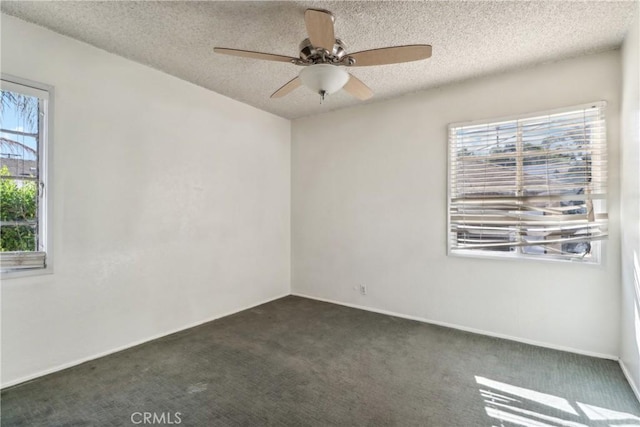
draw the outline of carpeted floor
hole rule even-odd
[[[2,426],[110,426],[135,425],[244,426],[278,425],[287,426],[488,426],[579,426],[640,425],[640,407],[616,362],[555,351],[296,297],[288,297],[2,391]]]

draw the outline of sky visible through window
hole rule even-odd
[[[35,161],[37,157],[37,141],[35,137],[4,132],[0,131],[0,136],[2,139],[2,144],[0,144],[0,158],[5,159],[9,158]],[[18,104],[11,102],[3,102],[0,114],[0,128],[3,130],[9,130],[30,133],[37,133],[37,109],[35,110],[36,114],[25,114]],[[9,93],[14,96],[20,96],[24,97],[27,103],[33,103],[37,106],[38,98],[16,94],[10,91]],[[2,91],[4,100],[6,91]]]

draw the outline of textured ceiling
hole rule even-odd
[[[349,70],[372,88],[375,94],[369,102],[487,74],[619,47],[631,21],[636,2],[559,1],[475,2],[443,1],[413,2],[268,2],[220,1],[198,2],[175,1],[153,2],[112,1],[102,2],[37,2],[3,0],[0,5],[2,11],[163,71],[253,106],[287,118],[299,117],[361,103],[343,92],[332,95],[321,106],[318,96],[304,87],[281,99],[271,100],[269,95],[297,74],[301,68],[290,64],[255,60],[214,54],[212,48],[216,46],[298,56],[298,45],[306,35],[303,11],[309,7],[328,9],[336,16],[335,35],[344,41],[349,52],[396,45],[424,43],[433,45],[433,57],[429,60],[403,64],[356,68]]]

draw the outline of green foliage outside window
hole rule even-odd
[[[26,180],[19,183],[15,179],[0,178],[0,219],[2,223],[0,230],[0,251],[37,251],[36,233],[37,213],[37,191],[36,182]],[[0,177],[8,177],[10,173],[7,167],[3,166],[0,170]],[[27,221],[31,222],[28,224],[19,224]]]

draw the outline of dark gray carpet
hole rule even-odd
[[[286,298],[2,391],[2,426],[100,426],[145,425],[226,426],[282,425],[287,426],[463,426],[583,426],[640,425],[640,407],[616,362],[531,346],[295,297]]]

